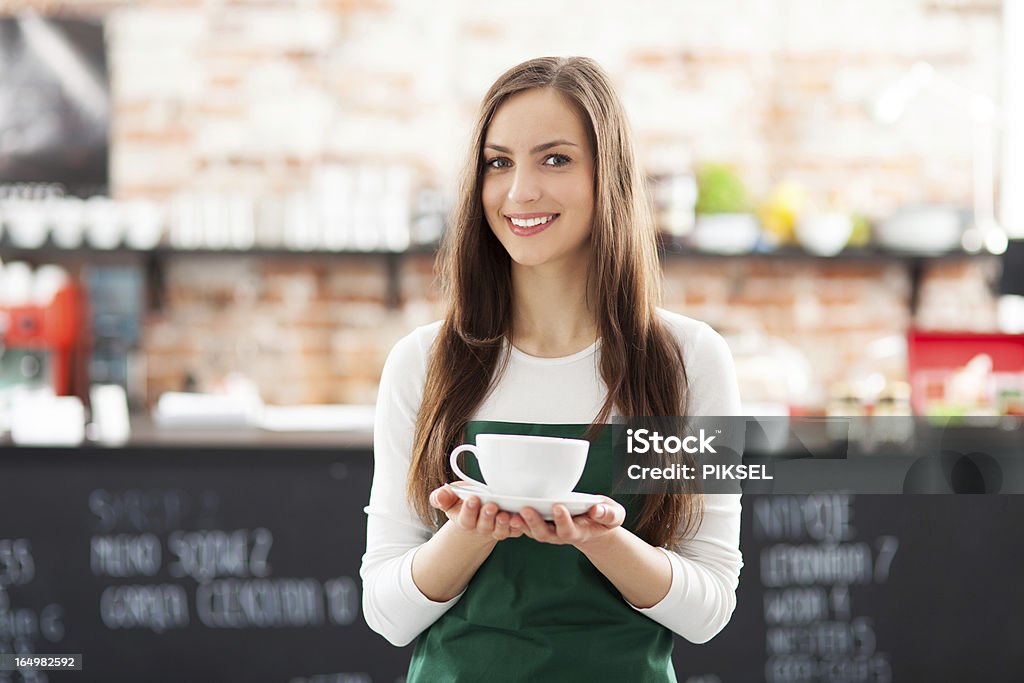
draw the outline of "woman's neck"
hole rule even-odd
[[[541,357],[558,357],[572,354],[588,347],[597,339],[598,331],[594,296],[587,297],[587,280],[586,263],[572,268],[555,268],[553,263],[538,267],[526,267],[513,263],[512,273],[513,299],[512,344],[522,352]]]

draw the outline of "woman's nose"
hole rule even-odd
[[[514,171],[512,183],[509,189],[508,196],[509,201],[515,203],[526,203],[537,200],[541,194],[540,183],[536,173],[531,169],[521,166]]]

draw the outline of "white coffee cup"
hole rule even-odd
[[[125,203],[123,209],[127,224],[124,243],[131,249],[143,251],[148,251],[153,249],[159,244],[162,234],[164,219],[162,207],[155,202],[146,200],[136,200]]]
[[[485,486],[492,492],[501,495],[547,499],[557,498],[571,493],[581,477],[585,467],[590,443],[586,440],[526,435],[481,434],[476,437],[476,445],[466,444],[459,446],[451,452],[450,461],[453,471],[463,480]],[[467,450],[475,455],[485,482],[481,482],[470,477],[461,470],[458,464],[458,456]]]
[[[37,249],[44,244],[49,233],[49,229],[43,203],[35,200],[6,200],[4,209],[4,213],[10,240],[15,247],[26,249]]]
[[[51,200],[52,202],[49,207],[49,218],[52,224],[52,238],[55,245],[62,249],[76,249],[82,244],[85,226],[85,202],[78,197],[66,197]]]
[[[120,245],[124,235],[125,227],[123,221],[122,210],[119,204],[112,199],[102,196],[94,196],[85,201],[85,236],[91,246],[97,249],[110,250]]]

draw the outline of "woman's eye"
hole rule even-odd
[[[566,166],[572,160],[568,157],[561,154],[552,154],[545,158],[544,165],[556,167]],[[496,157],[485,161],[486,168],[491,169],[500,169],[507,168],[512,164],[506,157]],[[548,163],[553,160],[556,163]]]

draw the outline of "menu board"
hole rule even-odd
[[[369,450],[127,448],[123,449],[0,449],[0,653],[83,654],[82,671],[0,672],[0,683],[65,681],[229,681],[299,683],[395,683],[403,679],[413,647],[394,648],[364,624],[358,570],[365,543],[365,506],[373,473]],[[830,681],[840,683],[934,680],[1024,681],[1024,592],[1018,580],[1024,561],[1024,496],[860,495],[824,493],[815,495],[752,495],[743,497],[742,548],[745,556],[736,610],[727,628],[710,642],[699,646],[677,638],[674,660],[679,681],[690,683]]]
[[[402,680],[411,648],[398,650],[368,629],[362,618],[358,567],[365,543],[365,514],[373,462],[369,452],[307,451],[240,451],[7,449],[0,451],[0,653],[83,654],[82,671],[0,672],[0,681],[278,681],[286,683],[362,683]]]
[[[741,543],[745,565],[740,578],[737,607],[729,626],[709,643],[697,646],[678,639],[674,658],[680,681],[691,683],[723,683],[733,681],[864,683],[911,681],[1024,681],[1024,592],[1019,579],[1024,560],[1024,497],[1011,495],[862,495],[822,493],[813,495],[766,495],[745,497]]]

